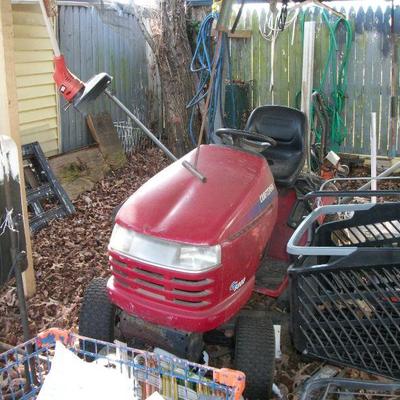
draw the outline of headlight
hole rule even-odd
[[[113,230],[109,245],[110,249],[130,257],[146,263],[169,268],[180,269],[189,272],[198,272],[206,270],[220,264],[221,260],[221,249],[219,245],[213,246],[195,246],[177,243],[155,238],[140,234],[116,224]]]

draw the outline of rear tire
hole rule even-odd
[[[260,318],[248,316],[240,316],[237,321],[236,327],[235,350],[235,369],[239,370],[245,373],[246,377],[246,387],[244,393],[244,397],[251,400],[263,400],[271,398],[274,375],[275,363],[275,338],[273,325],[271,319],[264,317]]]
[[[87,337],[112,343],[114,340],[114,333],[116,309],[109,299],[107,291],[107,280],[103,278],[94,278],[85,291],[79,318],[79,334]],[[99,352],[103,346],[99,345],[96,347],[94,343],[86,341],[85,342],[81,341],[81,350],[84,350],[93,353]]]

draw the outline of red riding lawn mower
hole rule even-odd
[[[303,113],[291,108],[276,106],[262,106],[253,111],[244,130],[221,128],[216,132],[224,144],[202,145],[197,166],[207,178],[205,184],[182,166],[183,159],[194,164],[196,149],[166,168],[147,182],[124,203],[116,215],[114,228],[109,246],[109,259],[112,275],[109,280],[95,279],[86,290],[80,316],[79,328],[80,334],[101,340],[113,341],[116,333],[128,342],[133,339],[161,347],[179,356],[198,361],[202,352],[205,338],[218,331],[229,337],[235,336],[234,367],[246,373],[246,396],[253,399],[269,397],[273,381],[275,352],[273,324],[268,316],[241,311],[255,289],[273,297],[279,297],[287,287],[286,271],[290,261],[286,246],[296,224],[303,216],[298,206],[296,190],[310,191],[316,187],[299,188],[307,179],[299,178],[305,159],[304,141],[306,128],[306,119]],[[260,278],[264,287],[258,289],[256,276]],[[277,272],[282,280],[277,284]]]

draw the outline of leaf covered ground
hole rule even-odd
[[[81,300],[86,286],[95,277],[108,275],[107,254],[107,246],[111,232],[112,220],[111,214],[115,208],[146,181],[167,165],[162,153],[155,149],[148,149],[130,156],[127,164],[120,170],[111,172],[106,178],[96,184],[94,189],[79,196],[74,203],[77,212],[68,218],[55,220],[36,234],[32,239],[33,253],[37,286],[36,294],[28,300],[29,321],[32,335],[49,327],[76,328]],[[13,345],[22,341],[22,330],[20,324],[16,291],[13,282],[0,290],[0,341]]]

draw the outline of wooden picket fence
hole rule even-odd
[[[353,29],[353,39],[348,68],[348,83],[344,116],[348,134],[340,150],[344,152],[360,154],[370,154],[370,132],[371,112],[377,112],[378,155],[400,155],[399,123],[397,127],[395,146],[391,147],[390,112],[392,50],[390,40],[390,23],[391,9],[388,5],[387,9],[377,8],[340,10],[349,20]],[[300,14],[295,24],[279,34],[275,44],[273,66],[274,80],[271,88],[271,73],[272,69],[271,42],[264,39],[260,33],[259,26],[263,27],[269,12],[268,7],[246,6],[238,30],[251,30],[251,38],[230,38],[233,79],[252,83],[252,108],[264,104],[276,104],[296,106],[301,86],[302,66],[302,35]],[[319,8],[313,7],[302,11],[305,21],[316,20],[314,76],[314,88],[319,86],[329,47],[329,32],[322,19],[322,13]],[[396,47],[400,46],[400,6],[396,6],[395,13]],[[339,47],[343,48],[344,35],[338,34]]]

